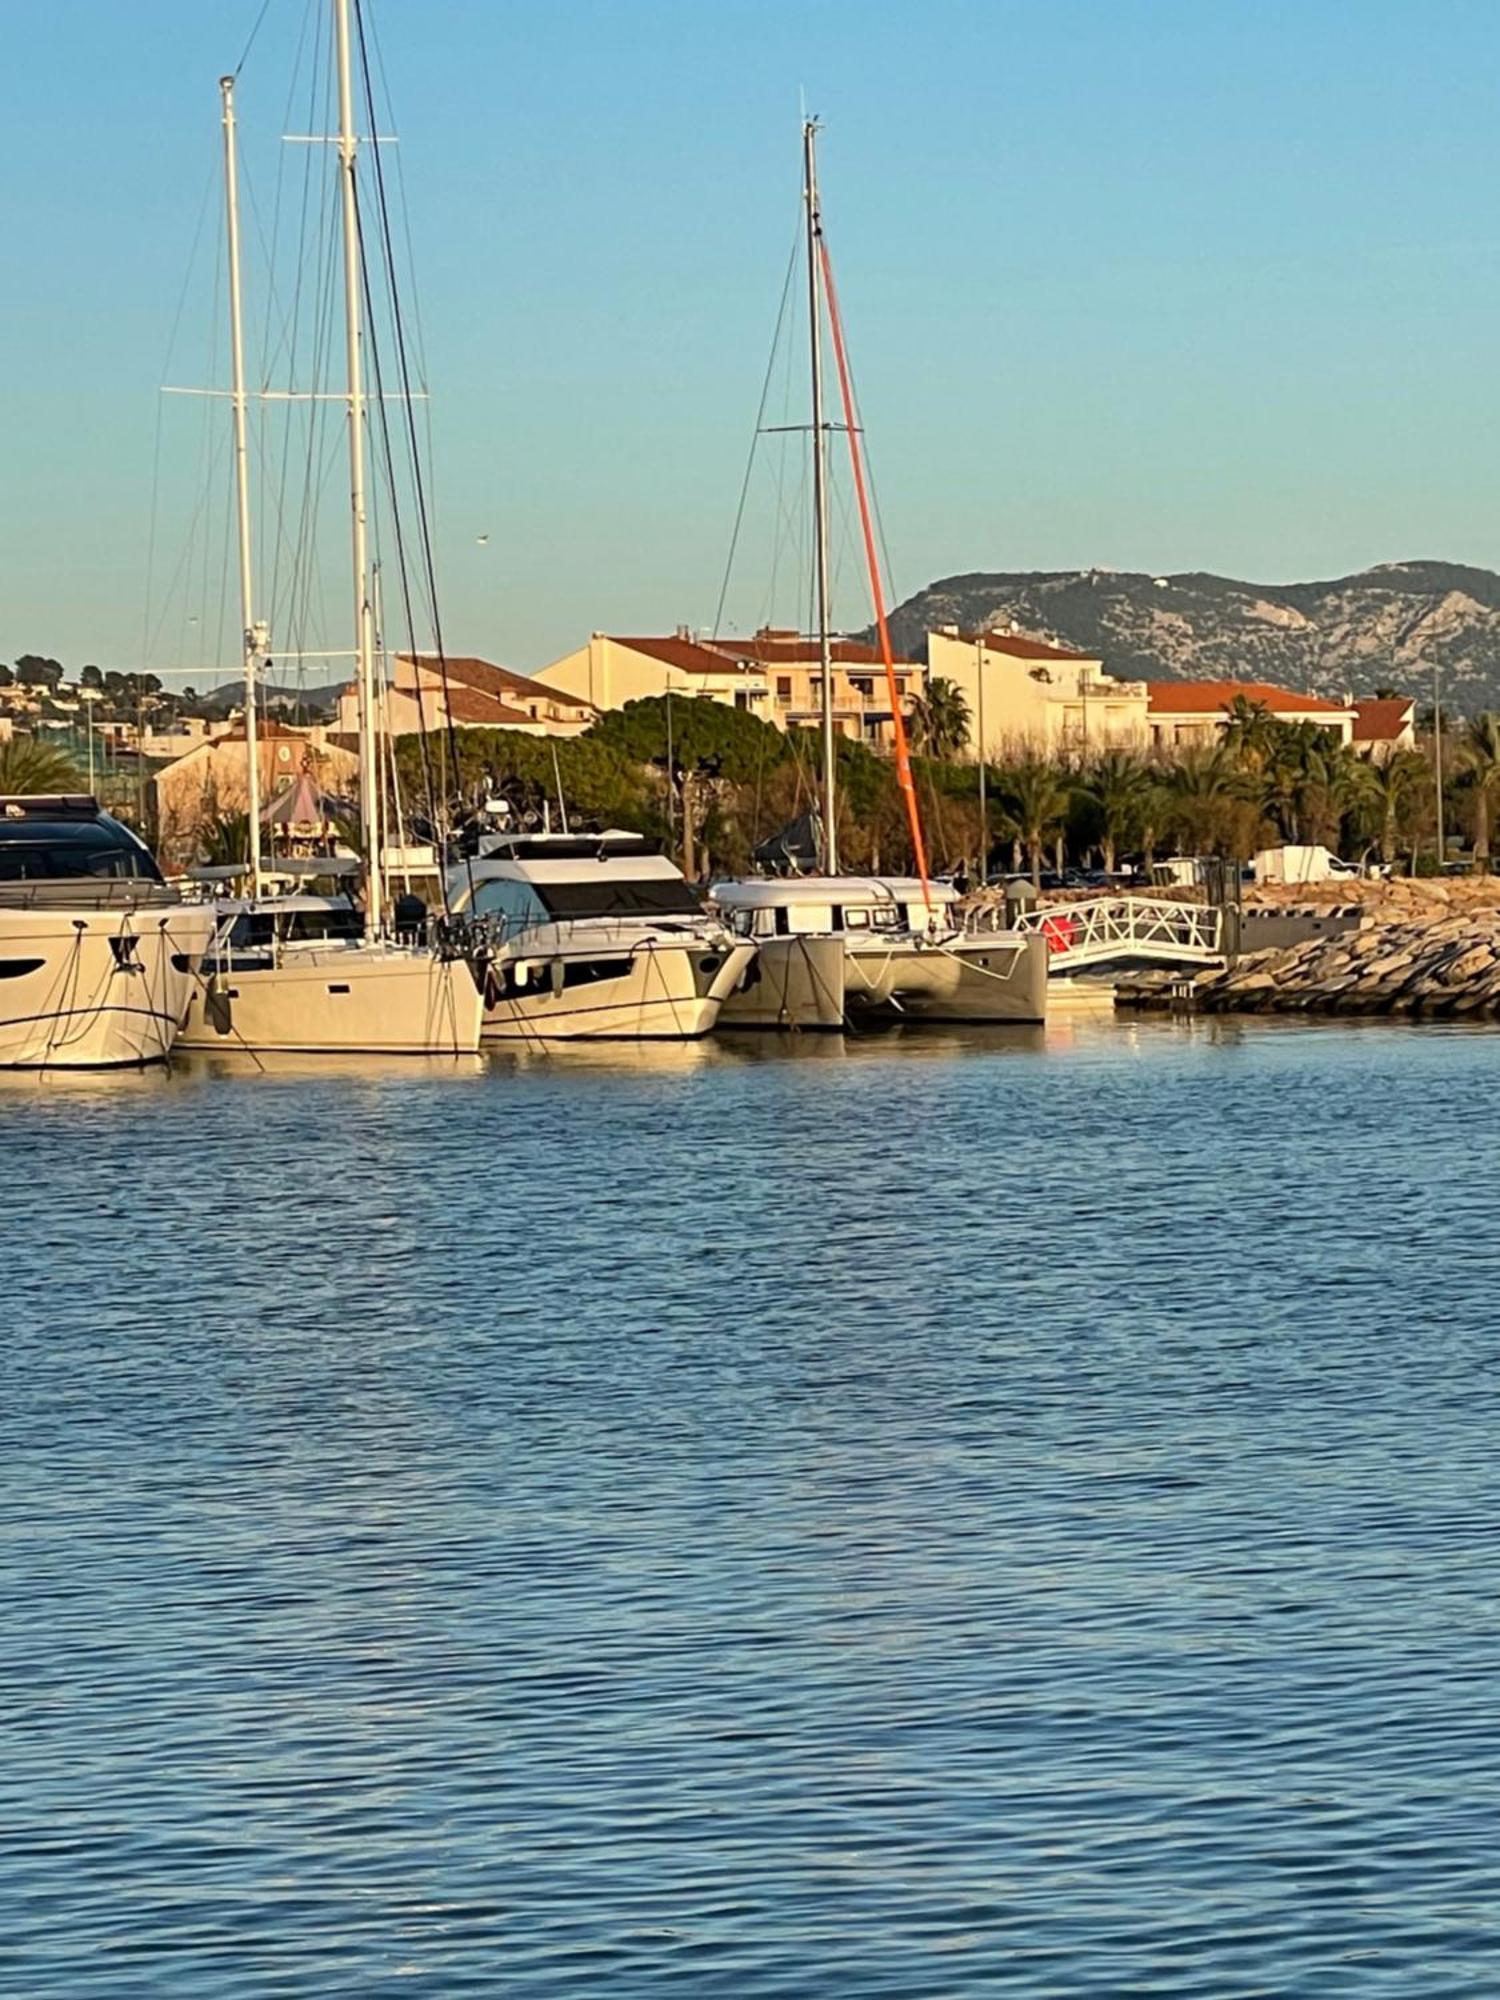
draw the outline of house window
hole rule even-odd
[[[854,694],[864,700],[868,700],[872,694],[873,688],[872,678],[868,676],[851,676],[849,684]]]
[[[778,676],[776,682],[776,690],[778,700],[789,703],[793,697],[793,683],[790,676]]]

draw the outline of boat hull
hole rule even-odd
[[[845,953],[845,1004],[851,1020],[992,1024],[1044,1022],[1048,996],[1048,952],[1044,938],[1003,933],[981,939],[962,935],[936,939],[914,936],[886,949],[863,944]]]
[[[11,1069],[101,1069],[133,1067],[165,1060],[175,1044],[197,983],[194,969],[213,936],[213,913],[190,905],[133,909],[6,908],[0,916],[0,1067]]]
[[[341,948],[295,948],[266,968],[229,968],[216,972],[193,997],[181,1038],[181,1047],[219,1051],[444,1055],[470,1054],[478,1047],[484,997],[466,962],[439,959],[429,951],[381,945],[357,945]]]
[[[1035,1023],[1045,1020],[1048,992],[1048,956],[1044,940],[1009,933],[977,940],[960,935],[935,939],[908,933],[877,941],[864,934],[854,943],[847,934],[781,936],[761,940],[758,964],[746,983],[724,1006],[721,1027],[835,1031],[849,1025],[873,1026],[901,1021],[980,1024]]]
[[[727,999],[742,982],[757,953],[750,943],[710,951],[700,939],[684,946],[643,945],[615,958],[561,953],[549,958],[516,958],[495,968],[482,1034],[485,1043],[588,1040],[695,1040],[712,1032]],[[525,983],[517,985],[517,973],[525,967]],[[594,974],[588,968],[613,968]]]

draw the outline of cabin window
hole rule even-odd
[[[39,970],[46,963],[43,958],[32,957],[16,959],[0,960],[0,981],[18,978]]]
[[[775,935],[782,936],[790,935],[790,909],[785,906],[777,906],[774,912],[775,924]]]
[[[858,909],[849,909],[845,917],[845,927],[850,930],[861,929],[868,929],[870,925],[870,914],[868,910]]]
[[[567,960],[563,962],[562,984],[564,989],[629,976],[632,962],[629,957],[596,960]]]
[[[565,883],[547,883],[537,890],[546,913],[556,919],[628,918],[649,918],[671,915],[698,915],[701,910],[700,898],[679,875],[630,879],[604,877]]]
[[[830,929],[834,931],[841,931],[844,927],[844,914],[841,906],[832,906],[830,913]]]

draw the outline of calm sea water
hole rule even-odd
[[[1496,1292],[1498,1035],[1480,1030],[1077,1021],[1037,1034],[671,1049],[430,1069],[183,1068],[164,1078],[0,1086],[6,1222],[0,1474],[0,1991],[18,1995],[1414,1995],[1500,1993],[1500,1312]]]

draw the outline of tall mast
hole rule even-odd
[[[268,641],[267,629],[254,621],[247,432],[247,399],[244,357],[234,78],[228,75],[220,79],[224,144],[224,175],[227,221],[227,250],[232,372],[232,400],[236,483],[247,774],[247,803],[251,897],[259,897],[262,886],[260,791],[256,681],[257,659]]]
[[[372,936],[382,928],[384,900],[382,869],[377,723],[367,553],[364,434],[365,410],[362,358],[361,258],[355,173],[357,144],[354,122],[349,0],[333,0],[336,42],[339,107],[338,151],[342,197],[352,558],[360,732],[361,813],[366,865],[365,931]]]
[[[812,398],[813,475],[816,590],[821,679],[823,766],[824,872],[830,875],[838,873],[836,767],[830,615],[827,472],[827,431],[824,418],[822,348],[821,240],[822,228],[816,174],[816,120],[807,119],[803,126]]]

